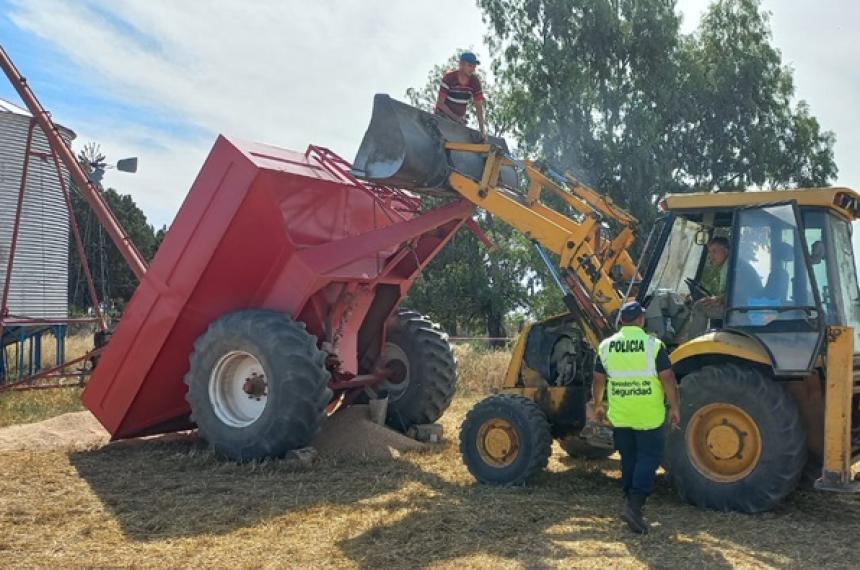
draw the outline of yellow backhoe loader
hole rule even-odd
[[[582,436],[596,345],[616,329],[618,308],[627,300],[637,298],[646,308],[646,329],[666,342],[681,389],[682,423],[668,438],[665,467],[682,499],[702,507],[750,512],[770,510],[796,487],[804,474],[813,473],[817,489],[846,492],[859,491],[850,467],[860,451],[860,386],[854,371],[860,326],[860,295],[851,241],[851,223],[860,214],[860,195],[847,188],[821,188],[784,191],[666,195],[659,203],[660,214],[650,230],[637,263],[628,255],[639,228],[635,218],[574,178],[511,157],[501,139],[475,144],[477,133],[377,94],[372,120],[353,167],[358,176],[470,202],[514,227],[535,243],[562,293],[569,312],[528,326],[519,336],[502,387],[470,410],[461,430],[460,446],[464,462],[478,481],[489,484],[523,484],[547,465],[554,437],[570,455],[607,456],[612,450],[593,446]],[[711,293],[703,283],[708,240],[721,235],[729,244],[723,311],[700,331],[690,331],[691,305]]]

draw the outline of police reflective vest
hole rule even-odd
[[[616,427],[626,427],[645,430],[660,427],[665,419],[664,392],[656,368],[656,360],[657,354],[662,345],[661,341],[649,335],[638,326],[623,326],[619,332],[603,341],[599,347],[599,356],[607,375],[608,420]]]

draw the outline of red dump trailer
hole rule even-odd
[[[222,454],[239,461],[277,455],[309,443],[326,414],[359,399],[385,394],[389,399],[389,423],[401,429],[437,420],[451,401],[455,381],[454,361],[445,335],[419,314],[398,309],[400,302],[419,273],[473,213],[473,204],[458,200],[422,213],[419,199],[405,191],[360,180],[350,175],[350,165],[326,149],[312,146],[304,153],[219,137],[106,348],[83,395],[84,402],[116,440],[198,426],[201,434]]]
[[[325,148],[311,146],[304,153],[219,137],[152,262],[148,267],[19,71],[0,45],[0,66],[49,140],[55,159],[64,163],[79,189],[140,283],[111,339],[86,356],[96,366],[81,399],[116,440],[194,427],[220,453],[237,461],[277,456],[310,443],[326,415],[361,399],[387,398],[389,424],[402,430],[438,419],[450,403],[456,384],[455,363],[446,336],[423,316],[399,306],[418,274],[464,223],[488,243],[470,218],[475,206],[440,187],[451,168],[480,179],[485,159],[444,147],[446,142],[477,142],[479,133],[377,94],[370,125],[353,166]],[[435,196],[433,209],[426,209],[417,195],[386,184],[393,184]],[[515,184],[515,173],[504,171],[501,178]],[[507,150],[503,140],[492,138],[493,144]]]

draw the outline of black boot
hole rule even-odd
[[[648,527],[642,515],[642,509],[647,498],[646,496],[632,491],[628,496],[621,518],[625,521],[632,532],[639,534],[647,534]]]

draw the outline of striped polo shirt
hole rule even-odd
[[[466,112],[469,101],[483,101],[484,98],[480,81],[475,74],[471,75],[466,85],[461,85],[457,70],[452,70],[443,75],[440,87],[440,95],[444,95],[444,99],[445,103],[450,110],[459,117],[463,117]]]

